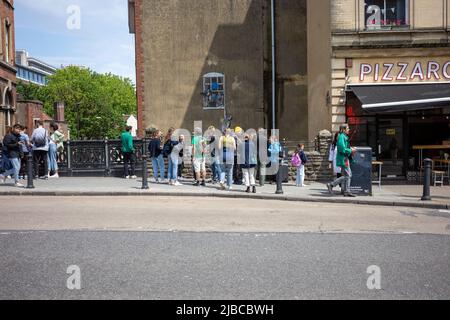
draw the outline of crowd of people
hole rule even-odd
[[[184,167],[186,163],[191,164],[194,180],[194,186],[206,186],[207,180],[207,163],[211,169],[211,183],[214,185],[219,184],[221,190],[232,190],[234,185],[245,185],[247,193],[257,193],[257,188],[256,182],[257,178],[274,182],[276,173],[269,169],[278,166],[282,147],[276,136],[270,136],[267,140],[267,133],[263,128],[252,134],[246,133],[240,127],[218,131],[214,126],[210,126],[204,134],[200,128],[195,128],[192,140],[188,146],[185,140],[185,135],[178,133],[174,128],[170,128],[165,135],[159,129],[153,130],[147,150],[152,164],[154,179],[154,183],[167,183],[172,186],[178,186],[182,185],[179,180]],[[131,128],[127,127],[122,136],[122,153],[124,153],[124,178],[129,179],[135,179],[135,165],[133,142],[130,132]],[[305,165],[309,161],[304,151],[304,145],[299,145],[290,161],[297,171],[296,186],[305,187]],[[263,153],[259,148],[261,144],[259,139],[265,137],[267,149]],[[266,153],[267,157],[262,156]]]
[[[0,183],[5,183],[8,178],[13,180],[16,187],[21,187],[25,186],[19,181],[28,179],[27,160],[30,154],[33,160],[33,179],[38,178],[46,180],[52,178],[59,178],[58,167],[58,157],[64,150],[64,136],[59,130],[59,126],[55,123],[51,123],[48,130],[44,128],[44,123],[37,120],[36,127],[32,133],[31,138],[28,134],[28,128],[19,124],[15,124],[12,128],[9,128],[2,142],[2,154],[0,166],[1,171],[0,178]]]

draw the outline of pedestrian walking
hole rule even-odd
[[[336,160],[337,166],[341,168],[343,176],[342,176],[331,183],[327,183],[327,187],[330,194],[333,194],[333,188],[342,183],[344,190],[344,197],[356,197],[351,192],[350,188],[351,184],[352,173],[350,165],[353,160],[352,156],[356,151],[356,149],[351,147],[349,139],[350,128],[347,123],[343,125],[341,125],[337,145],[337,156]]]
[[[334,175],[338,180],[342,175],[342,170],[341,168],[337,166],[337,161],[336,163],[337,157],[337,144],[340,132],[337,132],[334,136],[333,141],[330,147],[329,154],[329,168],[333,170]],[[344,194],[344,189],[342,183],[340,186],[341,189],[341,193]]]
[[[232,189],[233,171],[234,161],[236,150],[236,143],[235,139],[231,136],[231,129],[226,129],[225,135],[221,137],[219,143],[219,147],[221,154],[221,176],[220,185],[222,190],[228,189],[230,192]]]
[[[133,127],[129,126],[126,126],[125,131],[121,135],[121,145],[122,143],[121,149],[123,157],[124,165],[124,179],[137,179],[137,176],[135,174],[135,162],[136,164],[135,150],[133,142],[133,137],[131,133]]]
[[[164,183],[165,179],[165,168],[163,155],[162,150],[163,152],[163,144],[161,138],[163,133],[159,130],[155,130],[153,137],[150,140],[148,148],[149,156],[152,162],[154,177],[156,183]],[[159,174],[159,180],[158,177],[158,172]]]
[[[23,142],[20,141],[20,133],[22,128],[20,124],[13,125],[12,131],[5,136],[3,140],[3,147],[7,150],[8,154],[8,159],[12,166],[12,168],[6,171],[0,175],[0,183],[4,184],[8,176],[10,176],[14,179],[15,187],[25,187],[19,183],[20,164],[21,160],[22,148]]]
[[[206,148],[207,144],[202,134],[202,130],[199,128],[194,129],[194,136],[192,140],[192,148],[193,162],[195,174],[196,181],[194,185],[197,186],[206,186]]]
[[[45,180],[49,179],[48,178],[48,159],[49,143],[50,139],[48,131],[43,127],[43,121],[38,119],[37,123],[37,127],[34,131],[31,138],[31,142],[33,146],[33,157],[35,169],[35,176]],[[42,163],[43,167],[43,175],[39,177],[40,171],[40,167]]]
[[[244,156],[243,164],[241,164],[242,173],[244,181],[245,186],[247,187],[246,192],[251,194],[251,192],[256,193],[256,189],[255,170],[257,163],[257,149],[255,145],[254,141],[252,141],[250,135],[246,134],[245,133],[242,151]]]
[[[279,163],[280,153],[282,149],[281,145],[278,140],[278,136],[272,135],[269,140],[268,153],[270,160],[270,167],[277,167]],[[270,183],[276,182],[276,173],[274,173],[274,174],[270,176]]]

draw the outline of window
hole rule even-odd
[[[225,75],[218,73],[208,73],[203,78],[203,93],[202,91],[203,99],[203,107],[211,109],[221,109],[225,108]]]
[[[5,60],[8,64],[10,61],[10,26],[7,21],[5,24]]]
[[[391,29],[396,27],[409,26],[409,0],[365,0],[365,13],[366,29],[370,30]]]

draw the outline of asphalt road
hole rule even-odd
[[[276,299],[450,299],[450,237],[433,235],[305,234],[276,233],[208,233],[55,231],[49,232],[41,231],[35,232],[0,232],[0,299]],[[69,290],[66,285],[68,277],[67,268],[72,265],[79,266],[81,274],[81,290]],[[367,268],[372,265],[379,266],[381,273],[381,290],[369,290],[367,286],[368,277]]]

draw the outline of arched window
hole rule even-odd
[[[6,20],[5,23],[5,62],[10,63],[10,42],[11,38],[10,37],[10,24],[8,20]]]
[[[225,76],[220,73],[209,73],[203,76],[203,107],[206,109],[225,109]]]

